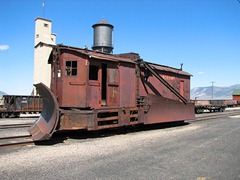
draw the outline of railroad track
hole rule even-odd
[[[197,121],[198,121],[210,119],[220,118],[230,116],[240,115],[240,110],[233,110],[231,111],[220,112],[214,113],[209,113],[197,115],[195,120],[191,120],[188,122]]]
[[[30,135],[23,135],[19,136],[14,136],[0,137],[0,148],[7,148],[11,147],[24,146],[32,144],[34,144],[34,141],[32,140]]]
[[[0,137],[0,148],[5,148],[21,146],[25,146],[30,144],[34,144],[34,142],[31,138],[26,129],[26,131],[25,135],[15,135],[17,136],[8,135],[9,133],[2,137]],[[23,128],[27,128],[31,126],[34,123],[10,123],[6,124],[1,124],[0,126],[0,130],[5,130],[7,132],[13,132],[19,130]],[[13,129],[15,130],[10,130]],[[23,130],[24,131],[25,133],[25,130]],[[13,134],[15,133],[10,133]]]
[[[29,127],[34,123],[23,123],[21,124],[6,124],[0,125],[0,129],[4,129],[17,128],[22,128]]]
[[[23,135],[19,136],[14,136],[0,137],[0,149],[3,148],[19,147],[20,146],[32,145],[35,144],[30,135]],[[231,110],[233,111],[229,111],[214,113],[209,113],[201,114],[197,115],[195,120],[188,121],[190,122],[206,120],[210,119],[219,118],[230,116],[240,115],[240,110]],[[22,124],[10,124],[0,125],[0,129],[20,128],[30,127],[33,124],[31,123],[26,123]],[[53,139],[52,139],[53,141],[55,140]]]

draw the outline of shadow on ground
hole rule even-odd
[[[63,131],[59,131],[55,132],[50,140],[35,142],[36,145],[52,145],[62,143],[66,140],[69,139],[79,139],[79,140],[95,138],[102,138],[116,135],[120,135],[138,132],[145,131],[149,131],[159,129],[173,128],[176,127],[189,125],[189,123],[187,122],[171,122],[169,123],[165,123],[146,125],[140,124],[140,125],[121,127],[117,128],[109,129],[94,131],[79,130]]]

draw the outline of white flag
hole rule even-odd
[[[44,9],[45,4],[43,1],[42,6]]]

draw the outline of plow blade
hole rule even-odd
[[[58,123],[59,115],[59,110],[58,103],[56,98],[49,88],[45,85],[43,83],[39,83],[39,84],[34,85],[42,98],[43,104],[43,108],[40,116],[38,119],[28,130],[31,135],[33,140],[35,141],[39,141],[44,140],[51,138],[51,137],[55,130]]]
[[[146,119],[145,124],[159,123],[162,122],[171,122],[184,121],[196,119],[195,118],[194,104],[192,103],[187,103],[185,104],[179,101],[174,100],[155,95],[148,94],[149,102],[149,106],[150,104],[149,110],[146,115]]]

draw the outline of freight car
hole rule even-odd
[[[3,97],[0,96],[0,109],[4,107],[4,102]]]
[[[194,108],[194,104],[190,102],[190,74],[180,69],[164,66],[143,61],[138,54],[134,53],[118,54],[110,54],[81,48],[58,45],[52,47],[51,55],[49,57],[48,62],[51,66],[52,73],[51,78],[51,87],[49,88],[42,83],[35,84],[36,88],[43,100],[43,109],[39,118],[29,130],[34,141],[49,139],[55,131],[62,130],[74,130],[79,129],[92,130],[96,130],[141,124],[149,124],[189,120],[195,118]]]
[[[229,99],[230,100],[224,100],[226,105],[228,108],[235,107],[239,105],[239,102],[237,100],[233,100]]]
[[[231,107],[235,107],[237,105],[237,101],[233,100],[192,100],[192,101],[195,105],[195,113],[197,114],[205,112],[203,111],[212,112],[222,112],[226,109],[224,108]]]
[[[17,117],[21,116],[20,115],[20,114],[33,113],[40,113],[42,109],[42,101],[41,97],[37,96],[30,96],[12,95],[3,95],[2,99],[1,100],[0,114],[0,118]]]

